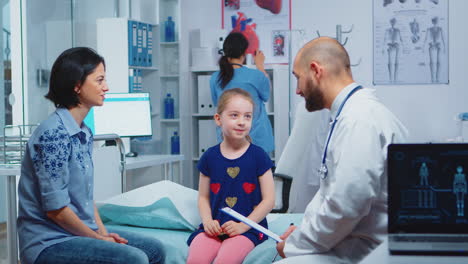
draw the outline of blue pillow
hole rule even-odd
[[[182,216],[169,198],[165,197],[150,205],[142,207],[137,207],[123,206],[111,204],[105,204],[99,208],[99,213],[104,223],[111,221],[115,223],[141,227],[183,230],[193,230],[196,228],[187,221]]]

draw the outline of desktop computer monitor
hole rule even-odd
[[[94,135],[116,134],[122,137],[152,136],[152,131],[149,93],[107,93],[103,106],[93,107],[85,118],[84,122],[92,131]]]

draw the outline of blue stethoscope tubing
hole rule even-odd
[[[347,96],[342,103],[339,108],[336,115],[331,127],[324,150],[324,152],[322,156],[322,161],[321,166],[319,170],[320,177],[323,179],[327,178],[328,169],[326,165],[326,160],[327,152],[330,140],[332,135],[339,116],[345,104],[352,95],[357,91],[363,87],[360,85],[356,87],[347,95]]]

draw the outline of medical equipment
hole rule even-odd
[[[36,125],[8,125],[4,127],[3,136],[0,137],[0,164],[20,164],[24,153],[26,148],[27,142],[34,129],[38,126]]]

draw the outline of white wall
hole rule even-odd
[[[468,18],[464,15],[468,9],[468,0],[449,0],[449,66],[450,72],[449,77],[450,85],[395,85],[375,86],[379,97],[385,105],[389,107],[407,127],[410,132],[410,140],[415,142],[438,141],[443,141],[456,136],[458,132],[457,123],[454,118],[457,113],[468,110],[468,90],[466,86],[468,63],[468,54],[465,49],[468,42]],[[346,0],[292,0],[292,29],[305,29],[307,40],[317,37],[316,31],[319,30],[321,35],[335,36],[336,24],[342,24],[345,30],[354,24],[354,29],[352,33],[347,35],[349,38],[347,46],[353,64],[362,58],[360,66],[353,68],[353,74],[355,79],[368,87],[372,87],[372,45],[373,41],[372,30],[372,8],[373,0],[350,1]],[[201,28],[205,30],[219,29],[221,25],[221,1],[209,0],[199,0],[197,1],[184,1],[182,8],[182,38],[188,40],[188,32],[192,29]],[[188,42],[182,44],[182,65],[188,65]],[[293,92],[295,87],[291,87]]]
[[[23,8],[27,14],[23,18],[23,58],[23,62],[27,67],[24,77],[24,92],[25,100],[24,104],[25,116],[24,124],[35,124],[40,122],[46,118],[53,108],[52,104],[43,97],[48,91],[48,85],[41,87],[37,86],[37,70],[40,69],[50,70],[54,59],[66,48],[71,47],[70,2],[57,0],[48,0],[44,1],[23,1]],[[48,106],[49,111],[43,111],[44,106]],[[18,99],[17,103],[22,103]]]

